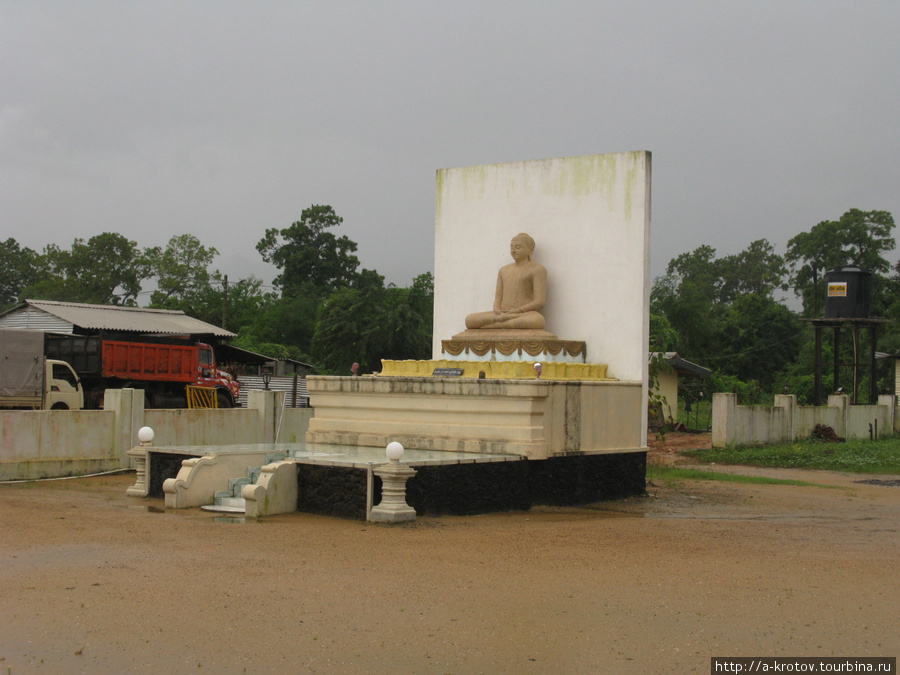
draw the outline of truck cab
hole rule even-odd
[[[67,362],[50,359],[45,359],[45,383],[43,408],[51,410],[78,410],[84,407],[83,392],[76,374]]]
[[[236,404],[240,390],[240,385],[229,373],[218,369],[213,349],[210,345],[203,343],[197,343],[198,353],[197,377],[193,383],[197,386],[217,389],[218,408],[231,408]]]
[[[0,408],[32,410],[76,410],[84,408],[84,388],[71,364],[61,359],[45,358],[45,332],[15,328],[0,328]]]

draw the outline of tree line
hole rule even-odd
[[[179,310],[239,334],[233,344],[255,352],[312,363],[320,373],[346,374],[354,361],[366,372],[379,369],[380,359],[430,358],[433,309],[433,279],[429,272],[417,276],[407,288],[386,284],[380,273],[360,267],[356,243],[338,231],[343,220],[331,206],[312,205],[290,227],[266,229],[256,248],[263,259],[279,270],[270,287],[257,278],[232,280],[211,266],[219,252],[188,234],[172,237],[165,247],[142,248],[119,233],[103,233],[86,240],[76,238],[67,250],[53,243],[36,253],[11,238],[0,242],[0,306],[5,310],[25,298],[137,306],[144,281],[156,281],[145,307]],[[891,263],[887,257],[895,248],[893,216],[888,212],[851,209],[835,221],[824,221],[790,239],[783,256],[764,238],[752,242],[738,254],[722,256],[706,244],[672,259],[651,289],[651,351],[676,351],[683,357],[713,370],[713,382],[686,383],[687,388],[738,392],[745,402],[757,402],[786,390],[811,403],[813,394],[814,344],[812,327],[801,319],[822,316],[825,271],[850,264],[872,270],[874,283],[874,315],[900,321],[900,263]],[[880,335],[879,350],[895,353],[900,349],[900,331],[893,324]],[[893,369],[882,368],[878,390],[893,393]],[[832,363],[831,345],[825,340],[823,362]],[[826,388],[832,370],[826,367]]]
[[[765,238],[751,242],[746,249],[735,255],[718,257],[715,249],[705,245],[671,259],[664,275],[655,279],[651,293],[651,351],[677,351],[682,357],[714,370],[713,383],[689,383],[687,388],[737,392],[746,403],[764,402],[773,394],[786,392],[797,394],[802,402],[812,402],[814,390],[814,329],[806,319],[823,317],[825,292],[824,275],[827,270],[849,265],[866,268],[872,272],[874,290],[873,315],[889,319],[900,319],[900,265],[889,262],[887,255],[895,248],[893,216],[888,212],[851,209],[836,220],[824,221],[790,239],[782,256]],[[897,326],[891,325],[880,334],[879,350],[896,353],[900,343]],[[879,392],[893,393],[893,363],[877,372]],[[831,387],[833,354],[830,341],[823,340],[825,388]],[[839,354],[840,363],[852,362],[852,353]],[[851,350],[853,345],[845,339],[843,349]],[[788,302],[790,292],[797,298],[793,304]],[[789,305],[800,305],[796,312]]]
[[[360,269],[356,242],[333,232],[344,221],[331,206],[314,205],[302,211],[300,220],[283,229],[268,228],[256,247],[263,259],[279,269],[270,289],[257,277],[232,281],[220,271],[210,269],[219,251],[188,234],[171,237],[166,246],[143,248],[119,233],[102,233],[85,240],[77,237],[68,249],[50,243],[40,253],[20,245],[13,237],[0,242],[0,312],[28,298],[84,303],[138,306],[144,282],[156,281],[145,307],[178,310],[236,333],[235,346],[279,358],[289,358],[313,364],[320,373],[347,374],[353,361],[359,363],[362,373],[379,369],[381,358],[430,358],[433,309],[433,280],[430,272],[417,276],[408,288],[388,284],[376,270]]]

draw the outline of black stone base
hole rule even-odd
[[[575,505],[636,495],[645,493],[646,453],[623,453],[600,455],[581,455],[541,460],[417,467],[415,476],[407,482],[407,502],[420,515],[466,515],[511,510],[527,510],[535,505]],[[365,519],[366,470],[298,465],[298,511],[358,519]],[[374,505],[381,501],[381,480],[374,476]]]
[[[646,452],[632,453],[570,456],[538,461],[529,461],[529,483],[534,504],[561,506],[583,504],[644,494],[646,486]]]
[[[147,486],[148,490],[148,497],[158,498],[164,497],[163,484],[166,479],[176,477],[181,468],[183,461],[190,457],[182,454],[170,454],[158,452],[148,452],[148,459],[149,481]]]
[[[366,516],[366,469],[360,469],[298,464],[298,511],[331,516],[364,520]],[[380,496],[380,479],[378,484]]]
[[[646,453],[624,453],[607,455],[585,455],[516,462],[421,467],[407,485],[407,502],[419,514],[443,514],[464,515],[509,510],[526,510],[535,505],[577,505],[641,494],[645,492]]]

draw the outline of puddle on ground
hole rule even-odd
[[[164,514],[182,518],[201,519],[219,523],[243,523],[247,522],[243,513],[231,516],[213,515],[215,513],[197,508],[177,509],[167,509],[161,502],[157,504],[130,504],[120,505],[120,508],[125,508],[131,511],[135,511],[143,513]]]
[[[560,507],[536,506],[524,513],[527,520],[547,522],[560,522],[580,520],[589,520],[601,518],[643,518],[646,514],[641,510],[612,509],[607,506],[597,505],[587,505],[572,508]]]
[[[855,483],[888,487],[900,487],[900,480],[894,479],[868,479],[862,480],[854,481]]]
[[[247,522],[244,515],[223,516],[219,515],[214,516],[212,512],[199,509],[190,508],[186,509],[167,509],[163,506],[155,505],[139,504],[141,505],[128,505],[124,508],[130,510],[144,513],[165,514],[176,517],[207,520],[216,523],[237,523],[242,524]]]
[[[125,506],[129,510],[141,512],[152,513],[166,513],[166,508],[154,505],[147,505],[129,504]]]

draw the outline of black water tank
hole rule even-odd
[[[868,269],[852,266],[843,266],[825,272],[826,289],[825,308],[825,318],[872,318],[873,290],[872,274]]]

